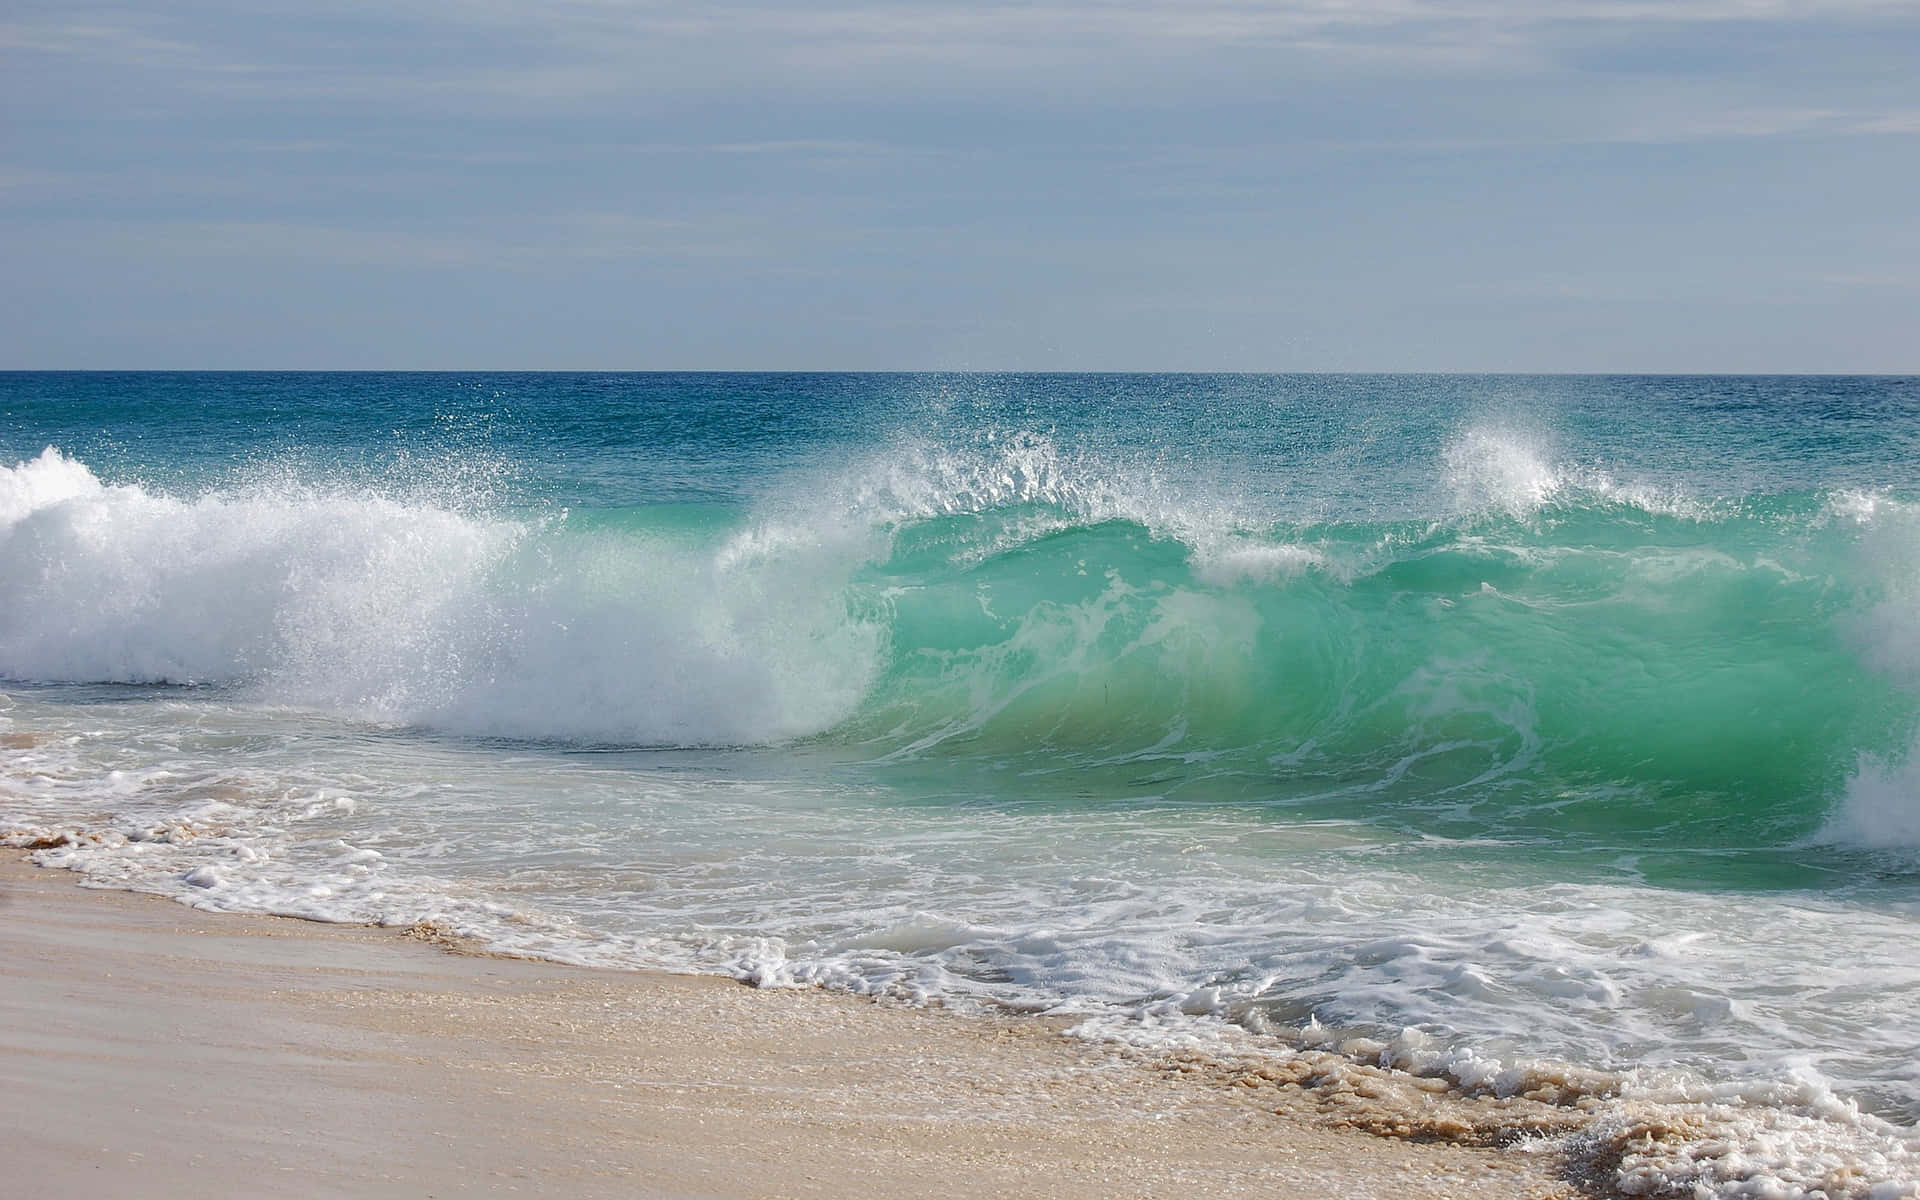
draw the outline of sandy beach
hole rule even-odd
[[[1573,1197],[1554,1155],[1385,1137],[1330,1126],[1322,1098],[1296,1087],[1230,1085],[1216,1072],[1083,1043],[1036,1019],[963,1017],[812,991],[756,990],[719,978],[590,970],[462,952],[388,930],[206,914],[151,896],[79,888],[70,873],[36,869],[9,853],[0,877],[0,1125],[8,1132],[10,1186],[27,1196],[438,1196],[464,1194],[717,1197],[824,1195],[975,1196]]]

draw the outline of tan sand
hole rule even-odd
[[[1062,1037],[1038,1019],[962,1017],[815,992],[759,991],[721,979],[591,970],[446,951],[392,932],[269,918],[211,916],[153,897],[77,889],[74,875],[28,867],[9,851],[0,865],[0,1191],[16,1196],[441,1196],[506,1193],[571,1197],[982,1196],[1007,1197],[1573,1197],[1553,1155],[1412,1142],[1327,1127],[1295,1087],[1225,1087],[1218,1078]]]

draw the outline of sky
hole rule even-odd
[[[1920,372],[1920,0],[1248,0],[824,1],[472,0],[7,0],[0,8],[0,368],[631,369]]]

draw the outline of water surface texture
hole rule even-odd
[[[1233,1023],[1415,1039],[1459,1068],[1562,1062],[1865,1122],[1898,1176],[1920,1100],[1920,486],[1920,380],[1903,378],[9,373],[0,386],[0,824],[94,835],[48,860],[213,907],[404,924],[423,919],[526,953],[1085,1014],[1135,1032]]]

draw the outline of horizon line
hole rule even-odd
[[[1352,369],[1261,370],[1257,369],[941,368],[628,368],[546,367],[533,368],[357,367],[0,367],[0,375],[57,374],[211,374],[520,375],[812,375],[1089,376],[1392,377],[1573,377],[1646,378],[1920,378],[1920,369],[1903,371],[1763,370],[1582,370]]]

